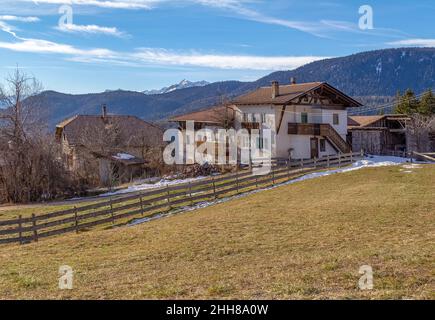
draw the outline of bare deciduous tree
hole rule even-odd
[[[0,201],[17,202],[26,202],[50,198],[64,192],[71,184],[60,160],[58,147],[44,126],[38,113],[42,101],[36,98],[42,87],[40,83],[34,78],[29,76],[17,69],[14,73],[7,78],[5,87],[0,86],[0,103],[4,109],[0,111],[0,182],[1,196]]]
[[[430,138],[430,133],[435,131],[435,116],[429,116],[416,113],[410,116],[410,121],[407,123],[406,128],[410,142],[409,140],[408,145],[409,143],[408,149],[413,151],[422,152],[426,152],[431,151]]]
[[[230,100],[225,96],[221,96],[219,104],[222,107],[214,109],[212,112],[211,119],[217,123],[219,127],[226,129],[234,128],[235,122],[235,111],[231,106]]]

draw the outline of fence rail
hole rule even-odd
[[[218,198],[220,196],[229,196],[254,189],[261,188],[290,180],[296,176],[305,174],[319,169],[340,166],[351,163],[363,156],[362,153],[349,153],[315,159],[292,161],[274,160],[271,172],[265,175],[253,175],[250,170],[241,171],[234,174],[213,177],[192,183],[190,182],[177,185],[125,196],[81,207],[76,207],[66,210],[27,217],[20,216],[15,219],[0,221],[0,244],[13,243],[23,244],[43,238],[70,232],[77,232],[98,226],[121,224],[127,222],[135,217],[143,217],[169,211],[180,206],[192,205],[205,200]]]

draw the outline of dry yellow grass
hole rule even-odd
[[[22,246],[0,246],[0,298],[95,298],[99,299],[118,298],[152,299],[165,298],[229,298],[250,299],[275,298],[279,299],[356,298],[434,298],[435,200],[435,166],[428,166],[405,173],[398,167],[365,169],[302,182],[249,196],[229,202],[132,227],[123,227],[111,230],[96,230],[77,235],[69,234]],[[372,265],[374,272],[374,290],[365,293],[358,289],[359,267],[365,264]],[[58,290],[58,267],[67,264],[75,270],[74,289],[70,291]]]

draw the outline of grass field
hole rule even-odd
[[[232,201],[136,226],[66,235],[42,240],[38,243],[0,247],[0,298],[73,298],[120,299],[197,298],[281,299],[358,298],[405,298],[426,299],[435,298],[435,167],[428,165],[407,174],[401,166],[364,169],[301,182],[248,196]],[[69,264],[75,271],[74,290],[58,290],[58,267]],[[366,264],[372,265],[374,273],[374,289],[370,291],[358,290],[359,267]]]

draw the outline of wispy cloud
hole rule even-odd
[[[161,2],[161,0],[19,0],[22,2],[32,2],[36,4],[50,4],[63,5],[61,4],[73,5],[94,6],[103,8],[124,9],[149,9],[153,4]]]
[[[408,39],[390,42],[386,43],[389,45],[398,46],[406,46],[425,47],[435,47],[435,39],[415,38],[413,39]]]
[[[243,19],[254,21],[261,23],[280,26],[296,30],[314,35],[318,37],[327,38],[331,37],[331,33],[339,32],[362,33],[356,22],[326,20],[314,21],[304,21],[280,18],[264,14],[260,10],[254,9],[249,5],[258,4],[259,0],[36,0],[37,3],[46,4],[65,4],[87,6],[91,6],[103,8],[140,10],[141,9],[153,9],[160,5],[181,4],[191,4],[214,8],[229,12]],[[378,31],[364,32],[369,35],[390,35],[396,33],[396,30],[385,30],[377,29]],[[27,2],[35,2],[35,0],[19,0]],[[383,34],[378,33],[383,31]]]
[[[239,69],[262,70],[274,70],[293,69],[303,65],[326,57],[308,56],[263,56],[241,55],[204,54],[195,52],[183,53],[163,49],[147,48],[142,48],[130,55],[133,59],[147,63],[156,63],[170,65],[178,65],[189,66],[208,67],[222,69]]]
[[[13,16],[15,15],[0,15],[0,30],[5,32],[8,33],[14,37],[18,39],[18,37],[15,32],[16,28],[8,23],[8,22],[12,21],[16,21],[21,22],[30,23],[39,21],[39,18],[35,17]]]
[[[70,45],[57,43],[50,41],[38,39],[28,39],[20,38],[21,41],[9,42],[0,42],[0,48],[8,49],[14,51],[20,52],[39,53],[61,54],[66,55],[88,56],[91,57],[105,57],[109,58],[112,54],[111,50],[103,49],[92,49],[86,50],[80,49]]]
[[[115,27],[107,27],[95,25],[79,25],[71,23],[67,23],[69,24],[65,24],[55,27],[55,29],[56,29],[63,32],[75,33],[96,34],[101,34],[114,36],[121,37],[126,36],[126,33],[120,31]]]
[[[29,17],[25,17],[9,15],[0,15],[0,20],[6,21],[10,21],[27,22],[37,22],[41,20],[37,17],[32,17],[34,16]]]
[[[38,39],[16,38],[20,41],[10,42],[0,42],[0,48],[21,52],[51,54],[56,54],[63,55],[69,60],[91,63],[108,63],[140,65],[185,66],[201,67],[221,69],[262,70],[273,70],[294,69],[307,63],[326,58],[315,56],[264,56],[242,55],[208,54],[204,54],[196,52],[180,52],[157,48],[139,48],[131,52],[122,52],[110,50],[102,48],[82,49],[71,45]]]

